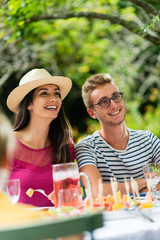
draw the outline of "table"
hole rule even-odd
[[[91,233],[97,228],[99,228],[103,226],[103,222],[102,213],[94,213],[96,214],[91,214],[75,217],[74,217],[67,219],[61,219],[57,220],[55,219],[51,220],[47,220],[46,222],[24,226],[13,228],[9,227],[5,229],[0,229],[0,240],[32,240],[53,239],[59,237],[61,237],[75,234],[79,234],[84,232],[87,231]]]
[[[151,209],[148,209],[148,213],[147,215],[151,217],[154,221],[155,222],[151,222],[145,219],[140,216],[134,216],[130,218],[118,219],[117,220],[111,219],[107,221],[107,217],[104,218],[104,226],[101,228],[97,229],[93,231],[93,236],[95,240],[147,240],[159,240],[160,238],[160,208],[155,208]],[[147,212],[147,208],[146,210],[145,214]]]
[[[69,219],[57,220],[53,220],[45,223],[28,226],[15,229],[9,228],[5,230],[0,230],[0,240],[40,240],[48,238],[52,239],[55,238],[75,234],[86,232],[84,240],[133,240],[160,240],[160,207],[143,210],[145,214],[150,217],[155,221],[151,222],[141,216],[136,214],[130,215],[128,213],[122,214],[119,210],[118,212],[98,213],[75,217]],[[87,232],[91,233],[93,234],[88,234]]]

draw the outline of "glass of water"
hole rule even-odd
[[[144,175],[147,181],[147,185],[149,186],[151,182],[152,193],[153,191],[153,195],[155,202],[157,199],[157,187],[156,187],[157,185],[160,181],[160,164],[158,164],[152,163],[154,164],[149,164],[144,167],[143,169]]]
[[[14,179],[6,181],[5,190],[6,194],[7,192],[8,197],[13,204],[17,203],[19,199],[20,195],[20,180],[18,179]]]

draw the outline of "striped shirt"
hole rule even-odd
[[[75,153],[76,159],[80,168],[88,164],[95,165],[98,169],[102,176],[103,182],[110,183],[110,178],[115,176],[118,182],[123,182],[125,178],[129,180],[131,176],[136,179],[139,179],[144,177],[143,171],[143,167],[147,164],[151,162],[157,163],[160,162],[160,140],[152,133],[146,130],[136,130],[128,129],[129,133],[129,139],[128,144],[125,150],[119,150],[115,149],[108,144],[100,135],[98,131],[97,131],[83,139],[78,142],[75,149]]]

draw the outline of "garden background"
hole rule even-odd
[[[99,124],[96,120],[92,120],[87,113],[81,97],[81,87],[85,80],[93,74],[100,73],[108,73],[114,78],[120,89],[124,94],[124,98],[127,108],[126,122],[127,126],[136,129],[147,129],[151,131],[160,138],[160,7],[159,0],[60,0],[0,0],[1,7],[0,8],[0,107],[7,115],[12,120],[14,115],[6,108],[6,99],[11,90],[17,86],[21,77],[27,72],[34,68],[44,68],[49,71],[52,75],[62,75],[71,78],[73,82],[72,90],[64,101],[64,109],[73,129],[75,143],[80,138],[91,133],[99,128]]]

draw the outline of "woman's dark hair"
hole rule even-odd
[[[69,151],[70,142],[72,135],[71,127],[63,110],[63,109],[62,105],[61,108],[59,112],[58,117],[55,119],[50,123],[49,136],[55,156],[55,160],[54,163],[62,163],[69,162],[70,160],[70,149]],[[22,129],[26,127],[28,124],[30,120],[30,114],[28,109],[27,108],[33,101],[33,97],[35,89],[34,89],[28,93],[24,98],[19,105],[18,111],[15,119],[14,126],[14,131],[17,131]]]

